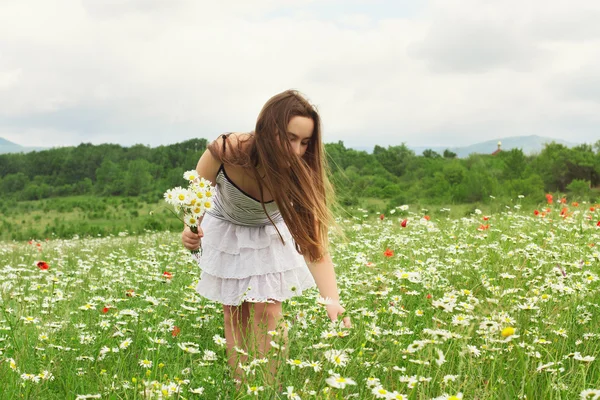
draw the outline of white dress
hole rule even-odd
[[[222,164],[217,175],[213,209],[205,214],[201,224],[204,235],[202,242],[202,253],[197,253],[195,257],[202,272],[196,291],[205,298],[227,305],[241,305],[243,301],[254,302],[282,301],[301,294],[305,290],[316,285],[302,255],[297,252],[292,236],[282,218],[274,201],[265,203],[265,207],[283,237],[285,244],[281,240],[277,231],[267,217],[260,202],[243,191],[230,180]]]

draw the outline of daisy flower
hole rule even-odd
[[[353,379],[349,378],[341,377],[339,374],[335,374],[326,379],[326,382],[329,386],[340,389],[344,389],[347,385],[356,385],[356,383]]]

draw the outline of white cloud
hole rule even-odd
[[[599,139],[600,82],[600,44],[599,3],[590,0],[554,1],[443,0],[423,3],[422,11],[404,14],[390,2],[364,3],[333,0],[324,2],[294,0],[226,1],[109,0],[0,2],[0,37],[11,39],[0,42],[0,137],[28,145],[59,145],[104,142],[166,144],[197,137],[213,138],[222,131],[251,130],[261,106],[271,95],[288,88],[299,89],[318,105],[323,117],[326,141],[344,140],[347,144],[369,146],[374,144],[451,145],[530,133],[588,143]]]

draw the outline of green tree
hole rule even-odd
[[[125,175],[125,194],[132,196],[137,196],[145,192],[151,187],[152,181],[152,176],[150,172],[151,164],[144,159],[135,159],[129,163],[127,171]]]

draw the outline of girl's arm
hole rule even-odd
[[[320,260],[313,262],[310,261],[309,257],[304,257],[310,272],[312,275],[318,287],[321,297],[325,299],[328,317],[333,321],[337,320],[338,316],[343,316],[345,310],[339,303],[339,295],[333,262],[329,254],[325,254]],[[343,317],[343,321],[346,327],[350,327],[351,325],[349,317]]]
[[[216,176],[221,165],[219,160],[215,158],[209,150],[205,150],[205,151],[197,163],[196,170],[199,176],[210,181],[212,185],[215,185]],[[192,232],[189,227],[185,226],[181,236],[184,247],[190,250],[198,250],[201,244],[201,239],[203,236],[203,232],[200,226],[204,216],[202,216],[197,223],[197,227],[198,233]],[[217,140],[220,148],[224,139],[221,135]]]
[[[330,299],[335,302],[339,302],[339,296],[336,279],[333,263],[329,254],[325,254],[320,260],[313,262],[306,256],[304,257],[310,271],[316,283],[322,298],[326,299]]]

